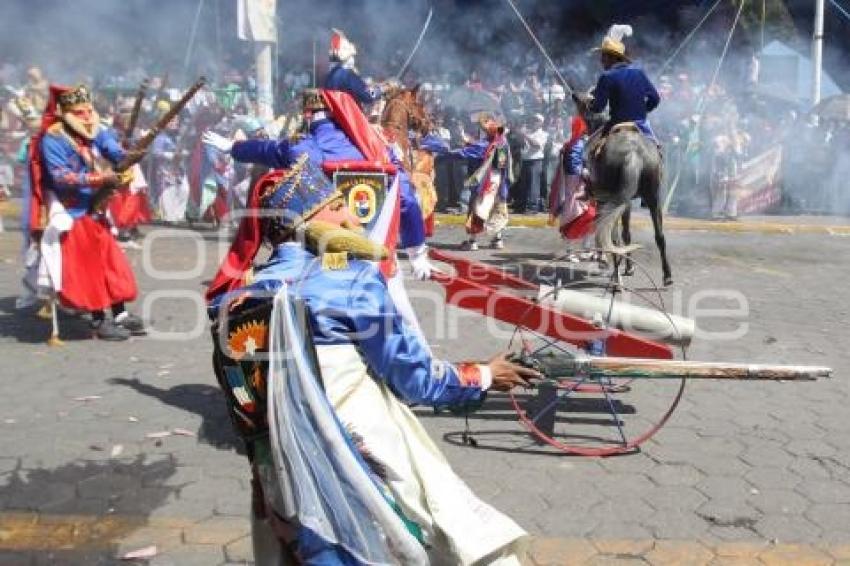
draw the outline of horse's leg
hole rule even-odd
[[[627,247],[631,244],[632,240],[630,226],[631,204],[628,204],[621,218],[621,230],[623,245]],[[634,275],[634,265],[631,258],[631,254],[630,252],[626,254],[625,261],[625,269],[623,273],[624,276],[630,276]]]
[[[673,281],[671,272],[666,253],[666,240],[663,233],[662,218],[662,213],[657,198],[650,200],[648,203],[653,224],[656,244],[659,250],[661,259],[663,276],[663,282],[664,286],[672,285]]]

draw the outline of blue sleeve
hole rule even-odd
[[[420,149],[438,155],[446,154],[449,150],[448,144],[441,138],[433,134],[428,134],[422,138],[419,145]]]
[[[400,247],[405,248],[417,247],[425,243],[425,230],[422,212],[412,182],[406,172],[399,171],[400,181]]]
[[[593,93],[594,98],[590,106],[590,111],[594,113],[600,113],[604,111],[608,104],[610,94],[609,89],[610,91],[609,76],[604,72],[600,77],[594,90]]]
[[[660,104],[660,96],[650,79],[647,77],[645,73],[641,73],[645,82],[646,95],[646,109],[648,113],[652,111]]]
[[[352,336],[367,364],[376,378],[384,382],[401,399],[408,403],[441,406],[460,405],[479,401],[484,397],[480,387],[462,385],[456,368],[447,362],[433,359],[424,345],[406,326],[391,300],[385,282],[375,268],[371,268],[357,278],[349,298],[348,311],[356,336]]]
[[[294,161],[289,140],[283,139],[281,140],[250,140],[235,142],[231,151],[232,157],[237,161],[245,163],[257,163],[272,168],[280,169],[288,167]]]
[[[356,99],[362,103],[367,104],[374,102],[380,98],[381,94],[380,89],[370,89],[362,78],[353,71],[348,70],[345,77],[345,82],[347,82],[350,91]]]
[[[465,146],[462,148],[450,151],[451,155],[469,160],[483,160],[489,143],[483,140]]]
[[[583,166],[583,152],[585,144],[584,140],[580,139],[571,147],[568,153],[565,157],[566,163],[566,172],[570,175],[578,175],[581,173]]]
[[[113,164],[118,164],[125,156],[125,151],[121,146],[114,131],[103,127],[96,136],[94,140],[94,144],[102,155]]]

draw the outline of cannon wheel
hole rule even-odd
[[[616,379],[581,376],[540,383],[534,388],[517,388],[510,393],[510,400],[521,424],[541,443],[567,454],[602,457],[635,452],[664,426],[677,408],[685,389],[685,379],[648,380]],[[511,349],[521,348],[527,352],[542,353],[548,350],[569,354],[576,348],[554,340],[520,324],[515,328],[511,343]],[[654,301],[649,299],[644,291],[618,283],[623,290],[631,293],[656,310],[666,313],[659,288],[641,265],[635,262],[639,270],[643,272],[659,297]],[[576,285],[568,283],[554,286],[553,293]],[[610,285],[605,291],[615,298]],[[682,357],[686,359],[686,351],[682,347]]]

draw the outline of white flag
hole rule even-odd
[[[239,39],[247,41],[277,43],[276,17],[276,0],[237,0],[237,34]]]

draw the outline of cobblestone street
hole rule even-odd
[[[531,557],[535,564],[850,564],[850,339],[846,336],[850,297],[846,284],[850,239],[836,229],[769,230],[751,221],[732,230],[678,226],[667,231],[675,285],[662,296],[680,315],[699,303],[706,318],[697,317],[699,328],[720,333],[746,323],[746,333],[733,340],[695,340],[688,353],[690,360],[825,365],[834,368],[833,378],[812,383],[691,381],[670,421],[637,453],[604,459],[567,456],[541,446],[521,427],[506,396],[494,395],[468,421],[478,447],[463,444],[464,418],[420,408],[415,409],[453,466],[481,497],[514,518],[534,536]],[[143,250],[128,250],[143,294],[132,309],[151,321],[152,335],[117,344],[89,340],[85,321],[62,316],[63,348],[48,348],[49,322],[14,308],[20,287],[19,232],[0,233],[0,351],[4,364],[0,390],[0,564],[113,564],[126,552],[156,544],[157,554],[149,564],[184,566],[250,562],[249,470],[231,426],[210,365],[212,348],[202,302],[203,284],[216,270],[221,251],[216,233],[149,227]],[[429,282],[410,284],[411,296],[437,355],[453,360],[485,359],[507,347],[510,328],[453,307],[432,308],[442,301],[442,287]],[[472,257],[526,270],[538,268],[564,248],[551,228],[511,227],[505,249],[471,252]],[[638,422],[658,417],[670,400],[670,385],[638,382],[630,399]],[[645,247],[635,255],[658,280],[660,271],[650,232],[640,223],[635,239]],[[715,290],[738,292],[747,308],[738,314],[710,317],[709,308],[733,309],[732,304],[710,298]],[[443,224],[432,241],[436,247],[454,250],[463,238],[460,227]],[[602,283],[606,278],[583,263],[583,277]],[[791,219],[785,225],[818,226],[820,220]]]

